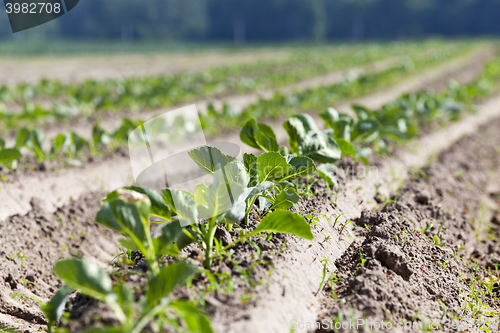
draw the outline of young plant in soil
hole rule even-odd
[[[308,238],[312,236],[309,225],[301,216],[290,212],[289,220],[282,223],[276,223],[277,218],[284,217],[279,211],[289,209],[299,198],[296,194],[294,189],[283,185],[286,179],[294,179],[309,172],[315,167],[311,161],[303,160],[288,163],[285,158],[278,153],[265,153],[254,159],[257,163],[245,165],[234,158],[225,155],[215,147],[200,147],[188,153],[201,169],[214,178],[210,186],[203,184],[196,186],[194,194],[181,190],[169,189],[163,191],[165,201],[179,217],[190,224],[190,232],[186,233],[192,241],[198,244],[205,252],[204,268],[209,270],[212,265],[215,233],[218,226],[224,224],[229,226],[244,219],[248,220],[248,216],[255,200],[260,195],[270,202],[262,216],[266,216],[255,230],[245,234],[241,234],[237,240],[223,249],[224,252],[233,245],[247,238],[259,235],[265,231],[292,233],[299,236]],[[275,196],[265,196],[260,193],[271,190],[275,191]],[[253,156],[246,155],[247,160]],[[292,225],[292,230],[287,224]],[[268,215],[271,210],[275,211]]]
[[[193,266],[181,261],[161,267],[159,259],[162,254],[177,254],[182,245],[182,230],[178,224],[174,222],[164,226],[161,237],[155,238],[151,237],[148,219],[151,213],[160,215],[162,207],[159,197],[156,193],[144,190],[148,195],[130,189],[123,189],[111,193],[107,196],[103,207],[96,217],[96,222],[120,233],[124,236],[120,241],[123,246],[143,253],[149,268],[148,280],[145,294],[140,300],[138,309],[134,304],[134,296],[131,288],[122,282],[113,283],[108,273],[94,264],[80,259],[67,259],[57,262],[54,267],[54,272],[65,284],[42,309],[49,320],[49,331],[61,316],[69,295],[74,289],[87,296],[106,303],[112,310],[120,324],[118,327],[92,328],[88,332],[113,332],[140,333],[146,325],[159,316],[170,323],[173,313],[184,322],[188,331],[196,332],[201,327],[206,327],[206,332],[211,332],[209,321],[205,314],[191,303],[183,301],[174,301],[169,298],[171,292],[186,281],[196,271]]]
[[[208,321],[205,315],[191,304],[171,301],[168,296],[171,291],[186,280],[195,271],[193,267],[181,261],[162,268],[160,258],[164,255],[180,257],[180,250],[192,242],[197,243],[205,252],[204,268],[210,269],[214,255],[215,230],[219,224],[229,225],[240,221],[245,217],[247,200],[258,191],[247,187],[250,178],[242,163],[223,154],[214,147],[201,147],[188,153],[199,166],[214,177],[213,183],[209,186],[201,184],[196,187],[194,194],[182,190],[170,189],[163,190],[163,197],[153,191],[136,186],[111,192],[104,201],[104,205],[97,215],[96,222],[122,234],[125,238],[119,239],[120,245],[129,250],[142,252],[149,268],[146,296],[141,298],[139,312],[135,314],[131,289],[124,284],[113,285],[109,276],[105,271],[90,263],[79,259],[68,259],[56,263],[54,270],[57,276],[66,283],[43,308],[44,312],[49,320],[50,330],[60,317],[69,294],[74,288],[81,293],[105,303],[112,309],[121,326],[113,331],[139,333],[145,325],[158,316],[168,317],[166,313],[173,312],[184,321],[188,329],[205,326]],[[296,202],[298,198],[293,189],[277,190],[275,197],[271,198],[273,212],[266,215],[255,229],[246,233],[242,233],[238,239],[218,252],[222,253],[237,243],[267,232],[280,232],[289,233],[308,239],[313,239],[309,224],[299,215],[285,210],[291,207],[290,201]],[[259,176],[262,183],[277,178],[270,170],[277,165],[276,160],[284,157],[264,158],[257,170],[265,170],[264,180],[262,171]],[[158,230],[162,232],[159,237],[153,237],[150,231],[149,216],[159,217],[165,222]],[[303,173],[297,171],[285,161],[291,174],[284,175],[285,178],[291,179]],[[191,223],[189,227],[183,229],[180,225],[180,221]],[[180,220],[172,220],[172,216],[177,216]],[[226,201],[229,192],[230,202]]]
[[[292,198],[297,194],[308,196],[311,187],[315,182],[311,176],[306,184],[301,187],[291,182],[307,176],[316,174],[325,180],[329,186],[338,186],[331,172],[333,168],[323,163],[335,163],[339,160],[342,153],[336,141],[330,137],[330,132],[320,132],[309,115],[298,115],[290,118],[284,125],[288,132],[291,154],[283,154],[287,147],[279,147],[274,132],[271,127],[251,119],[245,123],[240,133],[240,139],[249,146],[266,152],[257,157],[252,154],[245,154],[244,159],[245,167],[250,177],[249,186],[253,186],[255,190],[249,198],[247,204],[247,210],[245,220],[247,225],[250,212],[255,202],[259,198],[260,207],[262,211],[267,207],[277,207],[276,201],[284,200],[293,203],[298,202]],[[268,196],[259,193],[270,191],[274,187],[272,183],[276,184],[274,196]],[[315,162],[320,164],[316,168]],[[290,188],[297,188],[291,192]],[[278,194],[276,188],[280,190]]]

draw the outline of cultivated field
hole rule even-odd
[[[169,54],[122,56],[81,56],[65,58],[58,70],[50,71],[50,59],[11,59],[1,64],[0,102],[0,327],[23,332],[319,332],[396,330],[493,331],[499,330],[500,264],[500,58],[495,42],[425,41],[409,43],[296,47],[240,50],[236,52],[207,51],[190,55]],[[196,183],[192,193],[165,186],[153,190],[135,182],[127,144],[137,128],[179,141],[177,151],[186,150],[191,162],[212,178],[209,184]],[[184,146],[193,136],[197,123],[186,115],[175,118],[174,125],[151,127],[146,121],[184,106],[196,104],[207,146]],[[176,183],[168,174],[188,175],[187,164],[166,163],[161,182]],[[153,162],[153,146],[166,144],[149,140],[148,149]],[[220,142],[238,144],[237,152]],[[18,63],[31,64],[20,70]]]

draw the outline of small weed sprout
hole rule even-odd
[[[357,269],[361,266],[362,267],[364,267],[366,260],[367,259],[364,259],[362,254],[360,250],[359,252],[360,258],[360,264],[359,262],[356,266],[356,270]]]
[[[446,306],[442,300],[438,298],[438,300],[440,303],[442,307],[442,311],[443,311],[441,316],[441,320],[443,320],[446,315],[447,311],[446,310]]]
[[[340,218],[345,215],[349,213],[343,213],[341,214],[337,216],[336,216],[333,226],[334,229],[337,223],[338,223]],[[330,219],[332,216],[334,215],[330,216]]]
[[[434,245],[440,247],[442,247],[447,243],[438,237],[440,236],[435,235],[433,237]]]
[[[416,243],[413,241],[409,241],[407,235],[404,229],[402,233],[397,233],[396,232],[395,237],[399,242],[399,239],[397,235],[403,234],[403,238],[401,242],[402,242],[403,246],[402,247],[402,251],[404,251],[408,243]]]
[[[342,234],[345,229],[346,228],[348,224],[353,223],[355,223],[350,220],[350,218],[348,218],[343,225],[341,222],[342,229],[340,231],[339,240],[342,240]],[[350,236],[349,232],[348,235]]]
[[[23,255],[22,251],[21,253],[20,251],[17,255],[21,261],[21,265],[24,269],[25,267],[24,261],[25,259],[29,261],[29,258],[27,256]]]
[[[421,230],[422,234],[424,234],[425,235],[434,225],[432,221],[430,224],[426,224],[426,226],[424,229],[422,226]]]
[[[328,259],[321,259],[321,263],[323,264],[322,276],[322,280],[321,281],[318,289],[315,295],[316,296],[318,295],[322,288],[325,282],[326,278],[327,269],[327,265]]]
[[[441,237],[441,231],[443,226],[446,221],[445,219],[440,225],[438,229],[437,235],[439,236],[437,237]]]

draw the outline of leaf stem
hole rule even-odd
[[[208,231],[205,236],[205,257],[204,268],[209,270],[212,264],[212,252],[214,240],[215,233],[217,228],[217,225],[215,217],[212,217],[208,222]]]
[[[249,224],[249,215],[254,204],[258,196],[256,195],[251,199],[250,199],[249,203],[245,216],[245,225],[248,226]]]

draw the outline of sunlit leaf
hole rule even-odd
[[[166,220],[170,220],[171,215],[171,211],[165,203],[162,198],[160,194],[153,190],[136,186],[133,186],[125,188],[147,195],[150,200],[151,204],[150,211],[150,215],[158,217]]]
[[[119,232],[129,237],[135,236],[140,241],[144,241],[146,233],[146,228],[149,228],[149,223],[148,221],[150,212],[151,202],[147,196],[141,193],[134,191],[121,189],[108,194],[103,206],[96,216],[96,222],[109,228]]]
[[[338,186],[338,182],[334,176],[333,172],[336,168],[336,166],[332,164],[322,164],[317,167],[317,169],[318,175],[324,180],[326,181],[328,185],[334,186]]]
[[[338,145],[342,155],[347,156],[356,156],[356,151],[352,144],[349,142],[343,139],[336,139],[336,141]]]
[[[293,170],[290,174],[286,175],[285,178],[291,180],[300,178],[314,173],[316,169],[314,162],[308,157],[302,156],[294,157],[290,160],[289,164],[292,166]]]
[[[272,232],[287,233],[291,234],[310,240],[312,240],[314,237],[311,231],[311,227],[302,216],[292,212],[284,210],[277,210],[268,215],[262,220],[254,231],[257,232],[263,231]]]
[[[286,210],[290,208],[296,203],[299,201],[300,197],[296,192],[296,190],[292,188],[287,188],[283,190],[276,196],[274,204],[273,204],[272,208],[278,210]]]
[[[216,170],[236,160],[236,158],[223,154],[218,148],[209,146],[204,146],[189,151],[188,154],[199,167],[203,170],[209,174],[213,174]]]
[[[277,178],[281,178],[290,173],[294,171],[291,165],[287,163],[286,158],[280,154],[276,152],[268,152],[260,155],[257,159],[257,164],[258,178],[260,183],[267,181],[271,181]]]
[[[187,191],[176,189],[164,189],[163,192],[163,199],[167,205],[169,205],[176,213],[182,221],[182,224],[185,225],[193,224],[198,222],[198,216],[197,205],[193,194]]]
[[[248,185],[250,187],[258,185],[257,159],[256,155],[244,153],[243,160],[245,168],[250,178]]]
[[[243,127],[240,133],[240,138],[243,142],[251,147],[262,150],[267,151],[278,151],[279,147],[277,142],[276,137],[272,128],[267,125],[261,123],[257,123],[254,119],[250,119]]]

